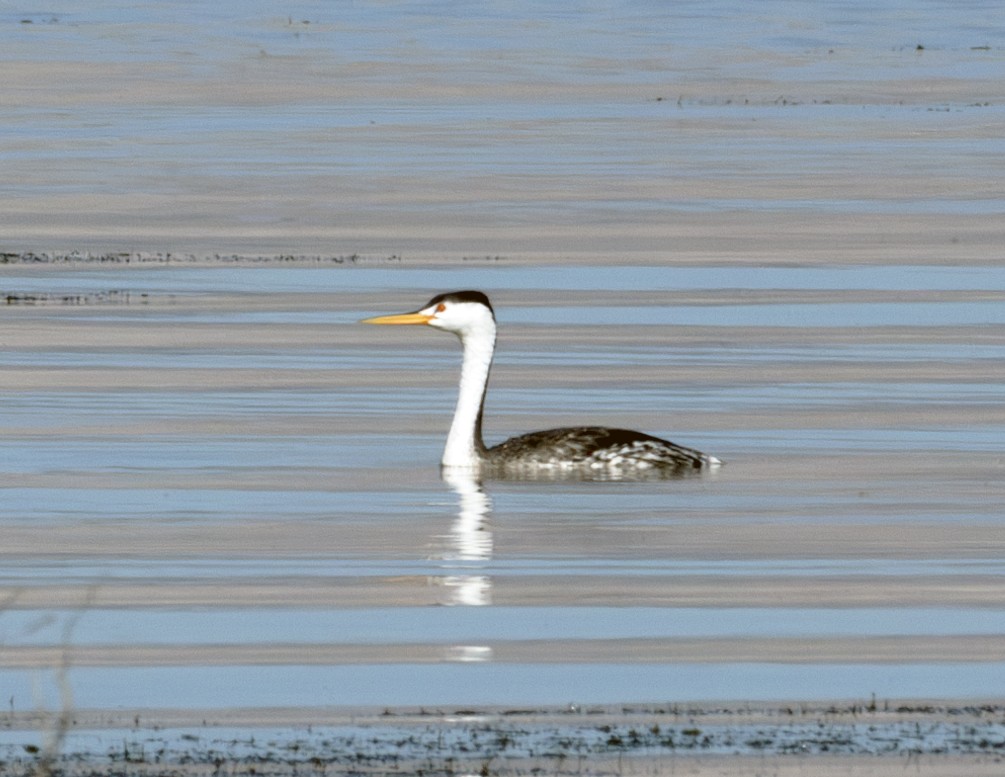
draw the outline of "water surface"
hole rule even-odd
[[[84,3],[69,1],[50,11],[2,11],[0,298],[0,687],[19,726],[38,708],[101,716],[128,709],[201,721],[237,708],[267,721],[274,711],[434,705],[552,705],[693,700],[983,696],[1005,694],[1002,545],[1005,321],[1002,19],[982,3],[586,5],[436,4]],[[490,443],[524,431],[587,422],[641,429],[712,453],[727,463],[715,476],[643,482],[444,482],[437,466],[455,395],[458,345],[443,333],[358,327],[360,318],[415,309],[435,293],[470,287],[490,293],[502,327],[485,425]]]
[[[12,293],[50,296],[5,309],[3,403],[7,613],[0,623],[13,705],[30,706],[40,682],[57,705],[54,663],[67,657],[75,703],[84,708],[610,702],[620,699],[932,696],[997,688],[1003,660],[1000,545],[1001,327],[982,300],[1002,286],[997,268],[770,268],[733,274],[726,292],[722,268],[622,268],[614,285],[609,268],[514,272],[513,268],[197,267],[18,269],[6,277]],[[478,285],[494,294],[502,330],[486,424],[488,437],[583,420],[637,427],[710,451],[728,463],[713,475],[681,480],[621,483],[441,481],[437,463],[452,408],[459,354],[454,338],[432,330],[372,330],[354,323],[365,316],[418,307],[438,289]],[[778,323],[793,300],[822,292],[849,320]]]

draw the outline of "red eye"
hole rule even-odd
[[[437,305],[436,312],[440,313],[446,310],[446,305],[442,303],[441,303]]]

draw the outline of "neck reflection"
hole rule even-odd
[[[491,500],[474,472],[466,469],[445,468],[442,473],[443,479],[458,497],[457,515],[450,527],[449,532],[441,538],[445,547],[442,556],[443,568],[452,572],[436,579],[443,593],[439,602],[445,605],[484,606],[492,603],[492,578],[481,571],[491,561],[493,550],[493,538],[487,522],[492,510]]]

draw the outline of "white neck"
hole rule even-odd
[[[463,348],[463,359],[457,404],[441,462],[444,467],[477,467],[483,459],[486,449],[482,440],[481,428],[483,404],[496,340],[495,322],[489,319],[477,327],[459,334]]]

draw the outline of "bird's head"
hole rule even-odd
[[[495,331],[494,313],[490,301],[484,293],[477,291],[459,291],[438,295],[430,300],[425,306],[414,312],[366,319],[361,323],[384,325],[416,325],[423,324],[454,333],[463,339],[472,334],[482,334],[494,337]]]

